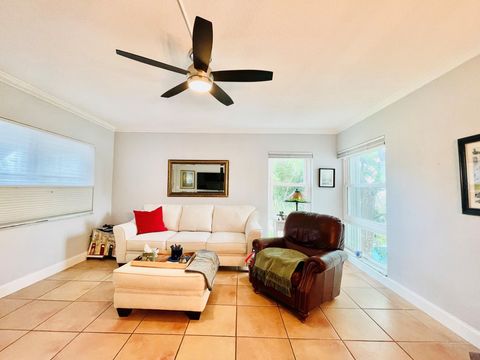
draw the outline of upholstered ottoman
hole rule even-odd
[[[188,315],[191,319],[199,319],[201,313],[204,309],[208,300],[210,292],[206,286],[205,277],[199,273],[186,272],[182,269],[173,269],[142,267],[131,266],[130,262],[113,271],[114,295],[114,306],[121,317],[127,316],[131,313],[132,309],[144,309],[173,310],[186,311]]]

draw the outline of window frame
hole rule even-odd
[[[350,183],[350,164],[351,158],[382,148],[386,151],[386,145],[382,144],[365,149],[348,155],[344,157],[342,162],[343,176],[342,188],[343,198],[343,216],[345,224],[354,226],[361,230],[365,230],[372,233],[382,235],[387,238],[387,250],[388,248],[388,240],[387,231],[388,213],[386,214],[384,223],[380,223],[375,221],[350,215],[349,212],[349,188],[381,188],[387,190],[386,169],[385,170],[385,182],[381,183],[376,182],[376,183],[366,185],[354,186]],[[385,267],[371,260],[367,257],[362,257],[365,263],[373,267],[382,273],[387,274],[388,268],[388,256]],[[348,252],[353,253],[351,249],[346,249]]]
[[[304,153],[286,153],[281,153],[269,154],[267,161],[268,191],[267,205],[268,217],[267,215],[268,226],[267,230],[269,234],[273,234],[275,230],[275,223],[277,220],[275,212],[273,208],[274,201],[273,196],[273,189],[275,186],[290,187],[300,187],[306,190],[302,193],[308,202],[303,205],[307,211],[311,211],[313,204],[313,155]],[[276,159],[280,159],[284,160],[293,159],[300,159],[304,160],[304,183],[277,182],[273,180],[272,163],[271,161]],[[296,210],[293,207],[292,212]]]

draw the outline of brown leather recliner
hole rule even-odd
[[[291,278],[292,285],[291,298],[270,287],[266,286],[250,272],[249,279],[256,292],[260,291],[294,309],[300,318],[304,319],[308,316],[310,311],[326,301],[330,301],[340,294],[340,290],[343,264],[348,257],[344,250],[344,226],[338,218],[326,215],[304,212],[293,212],[286,218],[283,237],[258,239],[253,241],[253,251],[256,253],[268,247],[274,247],[294,249],[303,253],[309,257],[297,267]],[[254,264],[254,259],[250,265],[251,270]]]

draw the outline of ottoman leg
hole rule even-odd
[[[132,309],[121,308],[117,308],[117,312],[120,317],[127,317],[131,314],[132,310]]]
[[[201,315],[201,312],[189,311],[186,312],[186,313],[190,320],[199,320]]]

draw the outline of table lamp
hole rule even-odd
[[[298,204],[301,203],[307,203],[309,202],[305,200],[302,193],[297,189],[295,189],[295,191],[284,201],[287,202],[294,202],[296,205],[296,211],[298,211]]]

